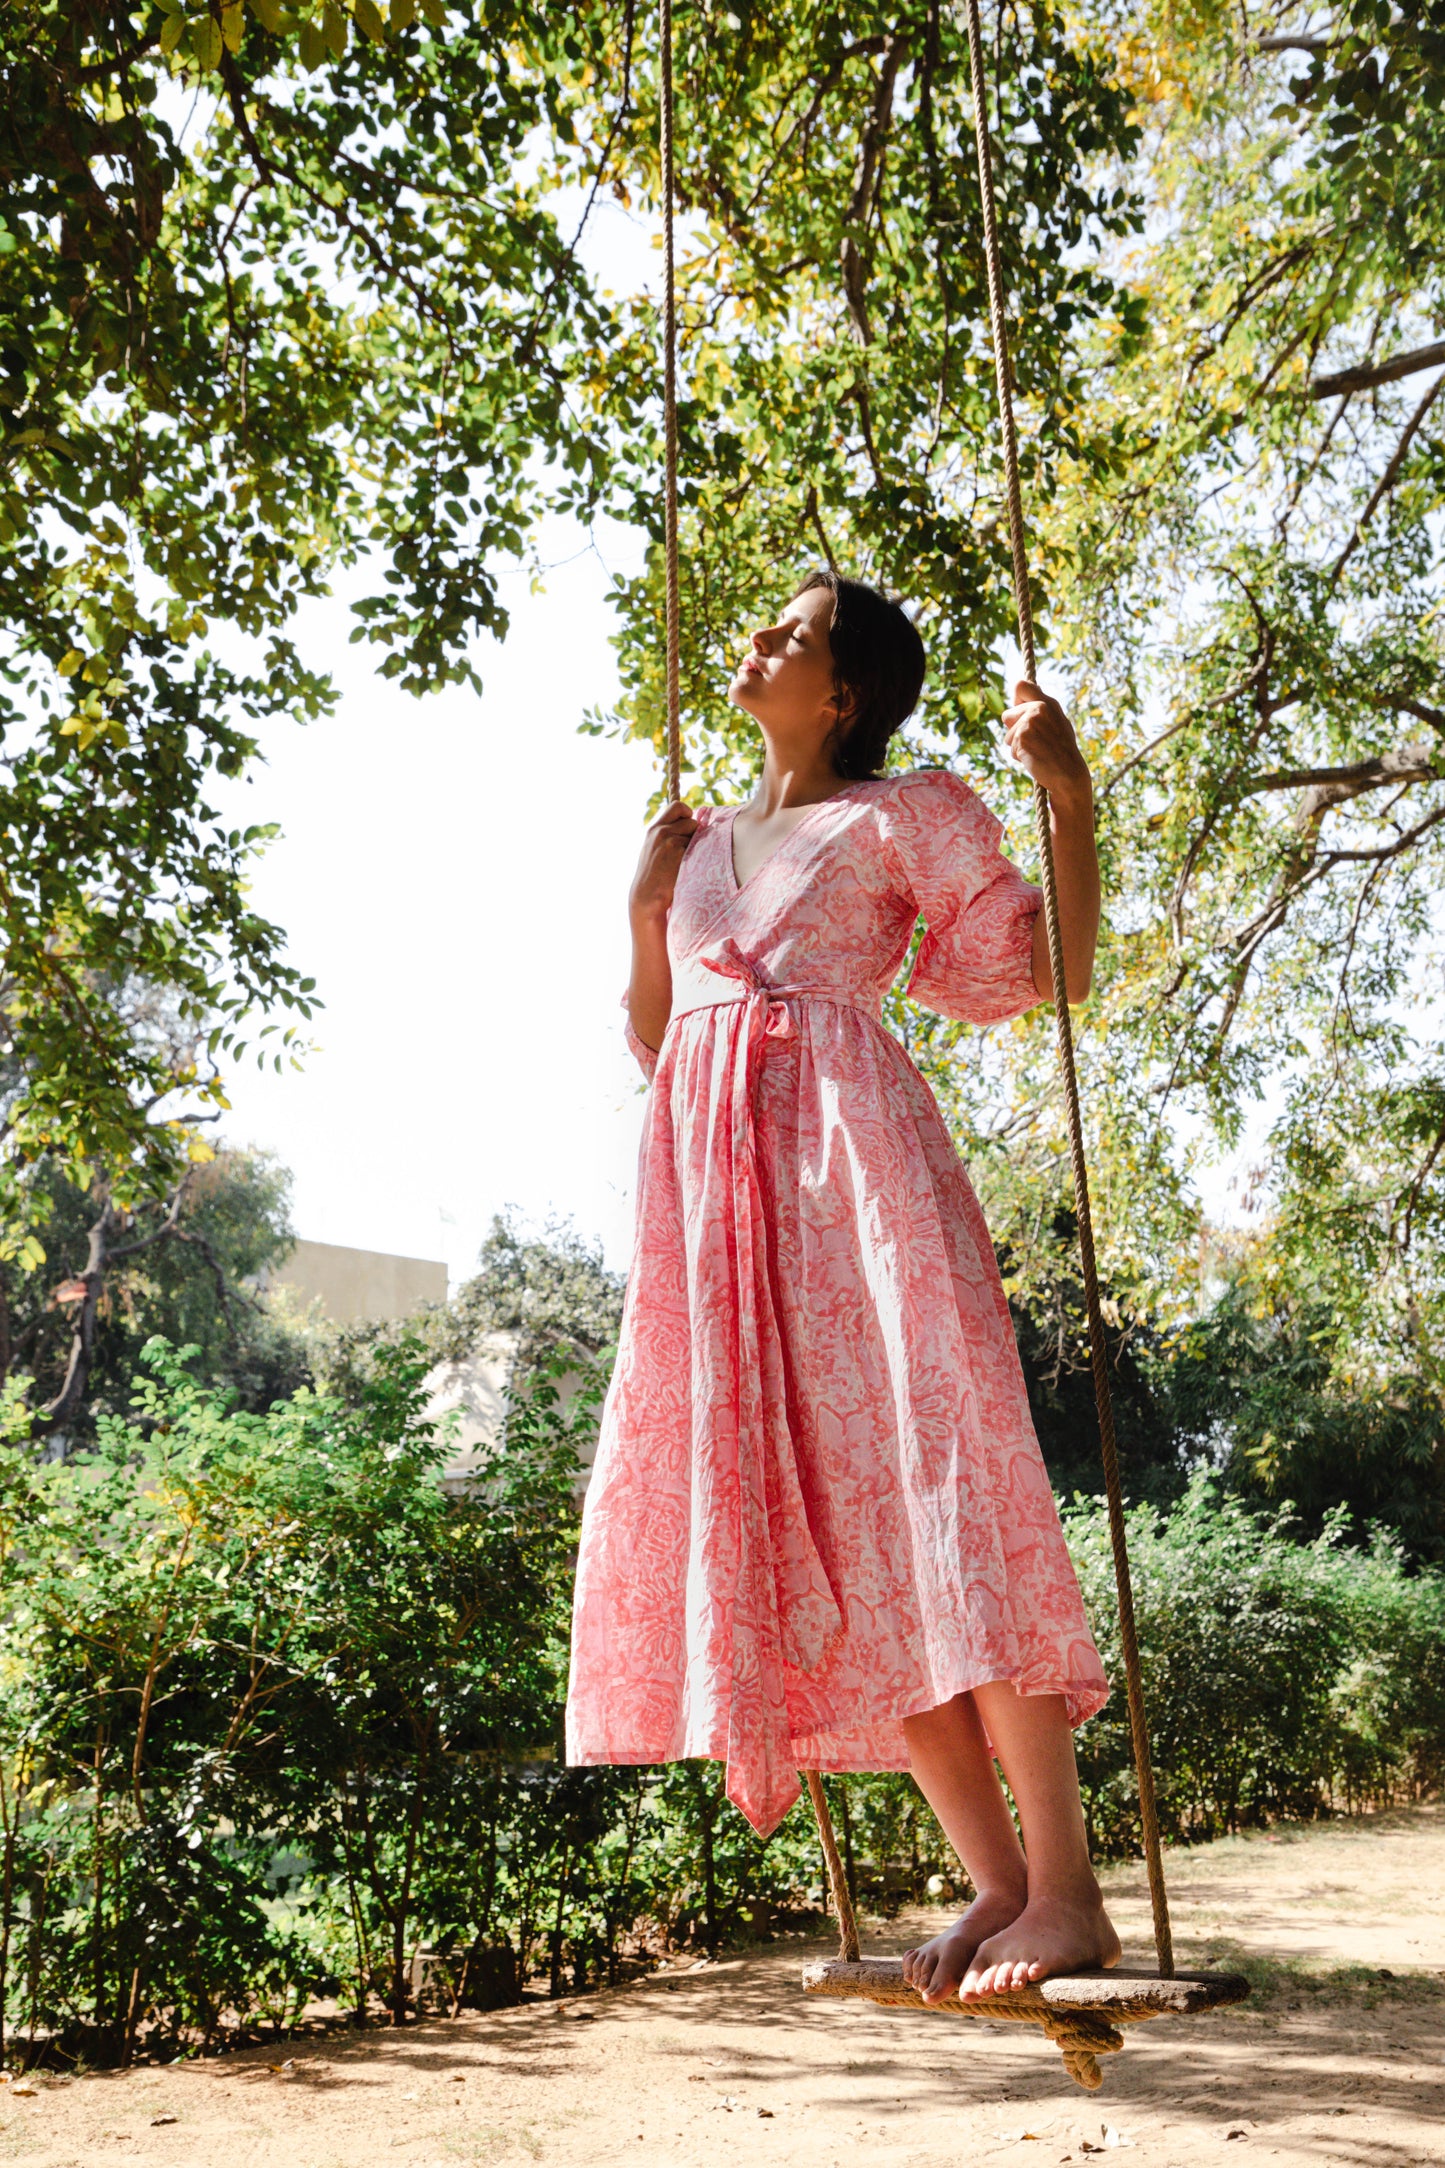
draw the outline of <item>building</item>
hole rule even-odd
[[[317,1302],[327,1322],[342,1324],[399,1320],[426,1306],[447,1301],[448,1271],[445,1263],[299,1239],[285,1263],[267,1274],[267,1289],[288,1289],[296,1305],[303,1310]]]
[[[267,1292],[285,1291],[290,1304],[304,1311],[316,1305],[327,1323],[342,1324],[398,1322],[448,1298],[448,1275],[446,1263],[300,1240],[284,1264],[266,1275]],[[500,1332],[486,1336],[460,1360],[438,1363],[428,1375],[426,1416],[435,1422],[453,1416],[453,1448],[442,1476],[445,1484],[465,1485],[484,1463],[503,1423],[507,1390],[518,1344],[516,1334]],[[564,1407],[577,1382],[569,1375],[556,1381]],[[590,1454],[579,1475],[579,1487],[584,1489],[590,1473]]]

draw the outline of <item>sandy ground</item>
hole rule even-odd
[[[1171,1859],[1171,1888],[1182,1963],[1242,1961],[1258,1984],[1250,2006],[1205,2018],[1137,2028],[1093,2095],[1068,2083],[1058,2053],[1031,2029],[803,1999],[797,1986],[801,1939],[587,1999],[381,2034],[301,2044],[284,2068],[285,2049],[156,2070],[35,2079],[33,2096],[0,2091],[0,2157],[52,2168],[130,2161],[160,2168],[452,2168],[459,2163],[654,2163],[705,2168],[856,2168],[915,2159],[1031,2168],[1129,2149],[1139,2168],[1173,2168],[1263,2154],[1276,2163],[1405,2168],[1445,2161],[1445,1808],[1424,1808],[1347,1823],[1233,1840]],[[1129,1962],[1147,1958],[1147,1906],[1140,1874],[1122,1869],[1109,1878]],[[919,1914],[867,1933],[868,1948],[898,1951],[929,1923]]]

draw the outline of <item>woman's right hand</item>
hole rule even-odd
[[[648,829],[630,893],[629,908],[633,921],[665,919],[671,905],[682,857],[699,823],[685,801],[670,804]]]

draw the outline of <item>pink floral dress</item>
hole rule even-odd
[[[1098,1710],[1108,1693],[1032,1425],[1013,1333],[984,1219],[930,1091],[879,1015],[921,913],[927,925],[907,991],[947,1017],[992,1024],[1035,1005],[1030,942],[1040,898],[999,851],[1000,825],[961,779],[940,770],[855,783],[812,809],[742,888],[732,862],[732,809],[705,809],[682,866],[669,923],[673,1012],[659,1056],[632,1040],[652,1083],[641,1149],[634,1256],[617,1364],[586,1504],[575,1597],[567,1750],[572,1763],[654,1763],[701,1756],[726,1762],[728,1795],[765,1835],[799,1796],[798,1768],[906,1769],[902,1720],[989,1680],[1064,1697],[1074,1723]]]

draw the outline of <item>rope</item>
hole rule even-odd
[[[677,333],[674,246],[675,188],[674,159],[673,0],[661,0],[661,156],[664,221],[664,503],[666,582],[667,799],[670,805],[680,798],[681,735],[680,724],[680,612],[678,542],[678,443],[676,381]]]
[[[1081,1261],[1089,1329],[1090,1353],[1107,1498],[1127,1696],[1158,1965],[1167,1978],[1175,1970],[1135,1618],[1102,1311],[1099,1294],[1082,1123],[1069,1006],[1061,994],[1065,980],[1048,796],[1043,786],[1033,786],[1060,1067],[1064,1086]],[[988,130],[979,0],[965,0],[992,339],[1002,435],[1009,533],[1020,646],[1028,679],[1035,680],[1036,662],[1002,274]]]
[[[856,1963],[861,1955],[857,1922],[844,1866],[837,1843],[820,1771],[809,1769],[804,1774],[825,1857],[840,1928],[840,1958],[846,1963]]]

